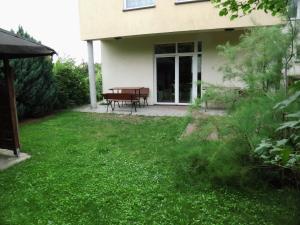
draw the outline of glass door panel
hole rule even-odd
[[[157,102],[162,103],[174,103],[175,101],[175,57],[165,57],[161,58],[157,58],[157,63],[156,61],[157,67]]]
[[[192,69],[193,61],[193,57],[191,56],[180,56],[179,59],[179,103],[190,103],[192,99],[192,95],[193,77],[193,73]]]
[[[197,84],[198,82],[197,86],[198,84],[197,89],[197,97],[200,98],[201,98],[201,93],[202,87],[201,83],[202,79],[202,56],[200,53],[197,58],[198,63],[197,68],[198,66],[197,71]]]

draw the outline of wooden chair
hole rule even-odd
[[[150,92],[150,89],[148,88],[142,88],[140,91],[140,96],[143,100],[144,102],[144,106],[147,104],[148,107],[148,100],[147,100],[149,96]]]

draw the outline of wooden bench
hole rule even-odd
[[[147,104],[148,107],[148,98],[150,93],[150,89],[148,88],[141,88],[139,91],[139,93],[135,91],[137,90],[123,89],[121,91],[121,93],[128,94],[128,93],[131,94],[139,94],[139,95],[140,98],[143,99],[144,103],[144,107]]]
[[[137,94],[127,93],[105,93],[104,95],[103,93],[103,98],[106,100],[107,104],[107,113],[108,111],[109,105],[111,108],[113,112],[115,108],[115,103],[118,103],[119,108],[120,107],[119,102],[123,102],[131,104],[131,115],[134,107],[136,113],[137,111],[136,107],[139,102],[139,98]]]

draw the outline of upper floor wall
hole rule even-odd
[[[79,0],[80,17],[81,37],[82,40],[90,40],[132,36],[178,32],[204,31],[213,30],[218,30],[232,28],[241,28],[250,27],[258,25],[272,25],[280,23],[280,19],[267,14],[261,11],[252,14],[232,21],[227,17],[220,17],[218,14],[219,10],[214,7],[210,1],[200,0],[110,0]],[[143,8],[140,6],[148,6]]]

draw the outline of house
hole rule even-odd
[[[150,88],[149,104],[169,104],[182,105],[189,104],[198,96],[202,95],[203,89],[199,84],[198,80],[208,83],[231,86],[239,85],[237,83],[223,82],[222,73],[218,70],[223,60],[218,54],[216,47],[227,42],[237,42],[241,34],[248,28],[256,26],[267,26],[281,23],[280,19],[260,11],[255,12],[250,15],[232,21],[227,17],[219,17],[219,11],[210,1],[202,0],[116,0],[112,1],[104,0],[79,0],[81,34],[81,38],[88,43],[91,101],[92,107],[96,107],[95,80],[93,65],[93,41],[101,40],[101,47],[103,82],[103,91],[108,92],[110,88],[117,86],[141,86]]]

